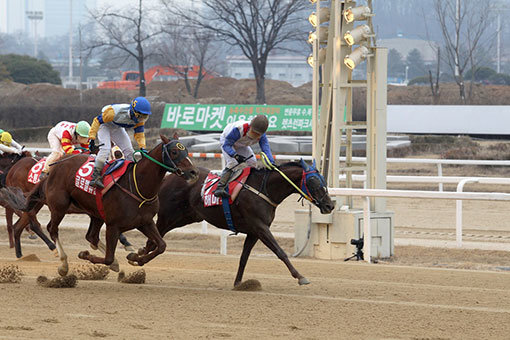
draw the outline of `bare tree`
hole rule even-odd
[[[87,49],[91,50],[101,48],[109,53],[113,52],[111,48],[119,52],[124,62],[130,58],[134,58],[138,64],[139,78],[139,96],[146,96],[145,71],[144,62],[154,54],[147,52],[148,47],[151,43],[151,39],[162,32],[157,26],[149,24],[145,15],[148,14],[143,5],[143,1],[139,0],[136,8],[131,8],[123,10],[108,8],[95,12],[90,13],[93,20],[99,28],[95,35],[88,44]]]
[[[434,105],[435,105],[439,104],[440,96],[440,88],[439,84],[440,74],[440,66],[441,60],[440,47],[438,47],[437,50],[437,61],[436,76],[435,81],[433,80],[432,71],[428,70],[429,75],[429,79],[433,101]]]
[[[173,70],[178,76],[184,80],[188,94],[196,98],[202,81],[214,67],[213,61],[215,61],[216,52],[216,48],[213,44],[213,36],[210,32],[193,29],[188,29],[185,27],[176,27],[168,26],[169,28],[165,30],[164,38],[158,46],[160,56],[161,64]],[[190,78],[196,74],[195,82],[192,83]]]
[[[488,49],[491,40],[489,36],[488,29],[491,23],[491,17],[486,9],[490,7],[490,0],[483,3],[483,10],[481,10],[481,3],[476,0],[434,0],[434,7],[436,16],[440,25],[444,41],[445,59],[450,67],[456,82],[459,88],[460,99],[466,104],[465,82],[464,75],[468,67],[472,69],[477,66],[476,54],[481,49]]]
[[[187,25],[214,33],[217,38],[241,49],[242,53],[249,59],[252,65],[257,87],[256,103],[265,104],[265,79],[267,59],[270,53],[278,49],[285,49],[285,43],[304,39],[304,31],[303,16],[296,15],[306,7],[306,1],[298,0],[203,0],[200,6],[189,6],[188,2],[172,0],[160,0],[166,7],[169,13],[185,21]]]

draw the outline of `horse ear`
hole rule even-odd
[[[160,135],[160,137],[164,144],[168,144],[170,141],[166,136],[162,135]]]
[[[175,140],[178,140],[179,138],[178,134],[177,133],[176,131],[173,136],[174,141]]]
[[[301,158],[300,160],[300,164],[302,168],[306,171],[308,171],[309,167],[307,163]]]
[[[316,164],[315,158],[312,163],[312,165],[313,169],[317,169]]]

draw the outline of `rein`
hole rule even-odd
[[[151,198],[147,198],[142,195],[139,189],[137,184],[136,173],[136,168],[137,164],[136,162],[133,168],[133,176],[135,187],[137,193],[143,200],[138,207],[139,208],[141,208],[145,203],[154,201],[158,196],[158,194]]]
[[[175,173],[179,175],[182,171],[176,167],[175,168],[167,166],[167,165],[162,163],[150,156],[145,152],[141,150],[136,150],[134,153],[134,154],[139,153],[144,157],[148,159],[153,162],[162,167],[168,171],[172,173]]]
[[[274,165],[270,162],[266,154],[262,152],[261,154],[261,158],[264,165],[268,169],[277,171],[281,176],[297,190],[300,195],[312,203],[314,203],[314,200],[302,190],[280,170]],[[304,175],[304,169],[303,171],[303,177]]]

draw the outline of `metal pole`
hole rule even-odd
[[[497,20],[497,73],[500,73],[501,59],[501,17],[500,13],[498,13]]]
[[[71,77],[73,76],[73,72],[72,53],[72,31],[73,33],[72,24],[72,0],[68,0],[70,1],[70,12],[69,17],[70,17],[69,36],[69,79],[70,77],[69,81],[71,81]]]
[[[82,53],[82,44],[81,29],[81,25],[79,25],[79,64],[80,80],[79,89],[80,99],[80,103],[82,103],[83,99],[82,87],[83,81]]]

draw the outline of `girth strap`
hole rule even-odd
[[[256,195],[263,199],[268,203],[274,207],[276,208],[279,205],[274,202],[267,196],[261,192],[257,190],[249,185],[245,183],[241,183],[243,186],[245,188]]]

